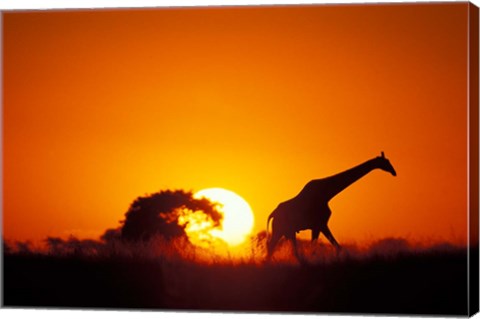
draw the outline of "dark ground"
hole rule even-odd
[[[444,252],[400,253],[394,256],[371,256],[363,258],[346,258],[311,265],[235,263],[206,265],[179,260],[146,259],[117,257],[57,257],[48,255],[11,253],[4,256],[4,307],[19,307],[167,309],[241,311],[398,314],[467,315],[467,254],[464,248]]]

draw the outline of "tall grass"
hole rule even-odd
[[[10,306],[169,309],[252,311],[348,312],[430,314],[466,314],[467,269],[466,248],[446,244],[433,246],[414,245],[401,239],[390,238],[378,241],[366,246],[351,244],[344,245],[344,249],[339,255],[329,244],[312,244],[306,241],[298,241],[299,249],[305,260],[301,262],[293,258],[290,243],[281,243],[271,261],[265,258],[265,237],[255,236],[243,246],[232,248],[220,245],[205,248],[194,246],[183,238],[168,241],[160,237],[133,243],[117,239],[106,241],[88,241],[71,238],[64,240],[52,238],[41,248],[25,243],[7,243],[4,257],[4,305]]]
[[[65,258],[105,259],[112,258],[158,261],[181,262],[209,265],[218,264],[232,265],[243,264],[261,265],[265,264],[300,265],[299,260],[294,257],[291,243],[287,241],[281,241],[277,247],[272,258],[267,260],[266,243],[266,237],[264,233],[259,233],[241,245],[231,247],[220,241],[200,246],[191,244],[185,236],[167,240],[161,236],[154,236],[148,240],[131,242],[116,238],[108,240],[82,240],[72,237],[66,239],[54,238],[47,238],[44,245],[34,245],[30,242],[18,242],[4,241],[4,253],[8,255],[35,255]],[[417,243],[411,243],[401,238],[385,238],[366,245],[358,245],[354,243],[344,244],[342,250],[339,254],[330,244],[319,242],[314,243],[304,240],[297,240],[297,246],[303,262],[314,264],[325,264],[348,260],[363,260],[373,258],[381,258],[392,259],[411,254],[442,253],[467,249],[461,246],[448,243],[439,243],[428,245]]]

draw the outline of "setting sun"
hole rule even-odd
[[[214,237],[219,238],[226,242],[230,246],[235,246],[243,243],[252,230],[254,222],[254,218],[252,210],[249,205],[242,197],[231,191],[220,188],[208,188],[195,193],[194,198],[200,198],[204,197],[213,202],[218,203],[217,210],[223,214],[223,219],[220,228],[213,228],[208,232]]]

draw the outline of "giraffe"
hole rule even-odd
[[[296,196],[279,204],[275,210],[269,216],[267,222],[267,234],[270,221],[273,218],[272,227],[272,235],[267,245],[268,253],[268,257],[271,257],[274,249],[279,240],[284,236],[292,242],[295,256],[299,259],[296,243],[296,233],[302,230],[311,229],[312,233],[312,242],[316,241],[321,231],[339,253],[341,248],[328,227],[328,223],[331,213],[328,203],[332,198],[349,186],[373,170],[378,169],[388,172],[396,177],[396,172],[391,164],[382,151],[380,156],[376,157],[345,171],[332,176],[320,179],[315,179],[308,182]]]

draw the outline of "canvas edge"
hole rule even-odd
[[[4,280],[3,264],[4,232],[4,217],[3,210],[4,212],[3,197],[4,196],[3,189],[3,126],[4,111],[3,107],[4,103],[3,96],[3,34],[3,18],[4,14],[3,10],[0,10],[0,308],[4,308],[4,288],[3,284]]]
[[[469,142],[468,166],[469,174],[468,178],[469,192],[469,199],[468,204],[469,208],[468,229],[469,234],[468,273],[468,315],[472,316],[479,311],[479,8],[472,3],[468,3],[468,86]]]

